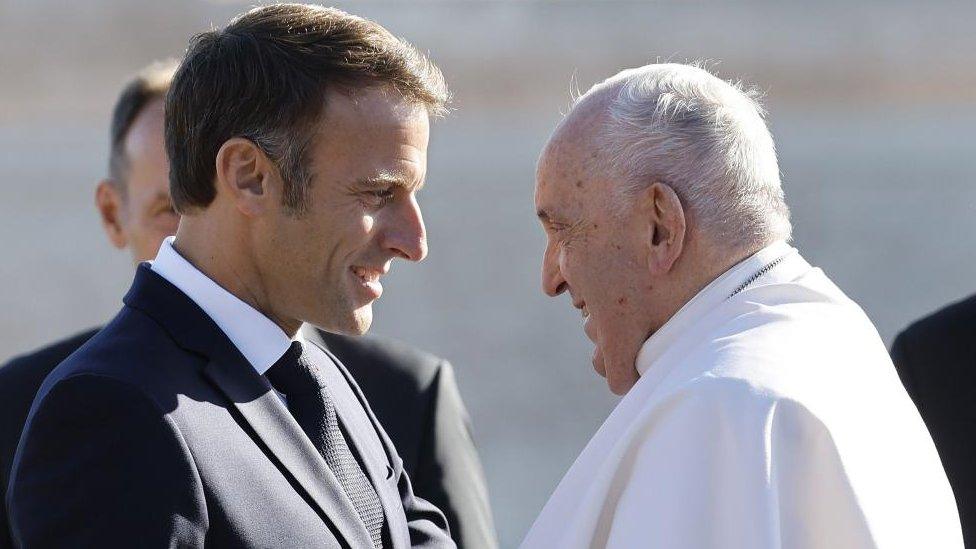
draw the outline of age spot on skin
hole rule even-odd
[[[582,180],[577,180],[575,183],[576,188],[581,188],[583,187],[583,183]]]
[[[626,305],[627,303],[627,298],[625,297],[619,297],[617,301],[618,305]]]

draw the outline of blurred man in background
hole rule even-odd
[[[623,398],[566,474],[524,541],[525,548],[657,547],[717,548],[962,547],[954,500],[931,439],[897,379],[876,330],[860,309],[787,243],[792,233],[773,144],[760,108],[751,95],[697,67],[665,63],[625,71],[587,91],[556,130],[539,160],[535,200],[548,240],[542,267],[543,290],[552,297],[567,292],[583,316],[585,334],[596,344],[592,365]]]
[[[893,362],[908,393],[913,399],[935,442],[958,505],[965,542],[968,547],[976,547],[976,296],[972,296],[934,313],[913,323],[895,338],[891,351]]]
[[[324,344],[335,353],[358,381],[378,418],[394,441],[417,494],[439,506],[447,515],[453,536],[461,547],[492,547],[497,546],[481,467],[470,434],[469,422],[449,362],[397,342],[375,338],[349,337],[308,329],[305,337]],[[163,99],[171,81],[174,64],[151,66],[126,87],[119,99],[113,115],[110,178],[98,185],[97,202],[108,237],[119,248],[128,247],[137,263],[152,258],[165,237],[176,232],[178,219],[169,197],[168,163],[163,142]],[[17,359],[0,370],[0,397],[6,408],[3,414],[3,462],[4,490],[14,450],[35,391],[49,371],[94,334],[97,328]]]
[[[163,239],[176,233],[179,217],[173,209],[169,194],[168,162],[163,141],[163,113],[164,97],[175,69],[175,62],[149,66],[124,88],[114,107],[110,130],[109,176],[96,186],[95,200],[106,234],[115,247],[128,249],[136,264],[154,257]],[[36,392],[47,375],[61,362],[98,332],[101,327],[91,329],[28,354],[15,358],[0,368],[0,481],[5,496],[15,450]],[[0,548],[11,544],[4,496],[3,512],[0,516]]]

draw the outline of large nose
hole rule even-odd
[[[404,201],[397,209],[397,214],[394,221],[386,232],[384,245],[398,256],[411,261],[422,261],[426,256],[428,251],[426,237],[426,232],[421,210],[414,194],[411,194],[408,201]]]
[[[567,284],[561,272],[559,265],[559,251],[557,246],[550,240],[547,244],[543,260],[542,269],[542,280],[543,292],[551,297],[558,296],[566,290]]]

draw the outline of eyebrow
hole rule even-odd
[[[409,184],[406,177],[399,173],[386,172],[382,172],[375,176],[361,179],[357,182],[360,186],[367,187],[383,187],[396,186],[415,191],[423,188],[425,181],[421,180],[418,184],[414,185]]]

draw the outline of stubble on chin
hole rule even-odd
[[[365,335],[371,326],[372,322],[372,305],[366,305],[353,311],[353,317],[354,335]]]

